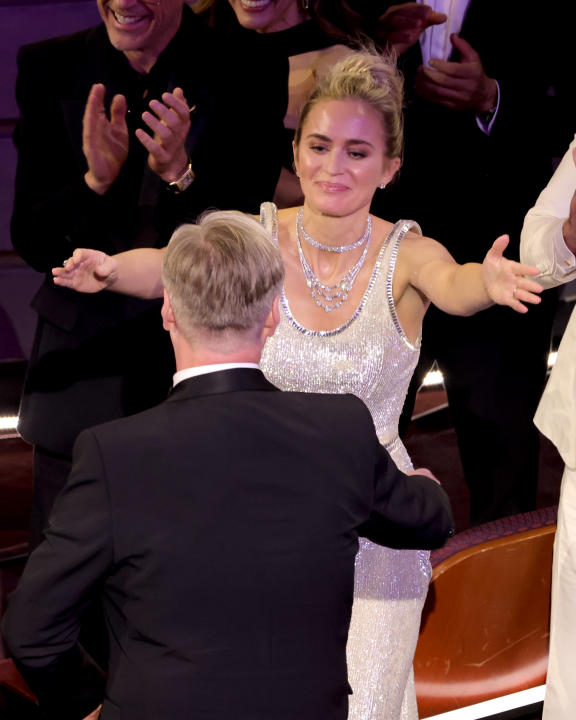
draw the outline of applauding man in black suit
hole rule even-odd
[[[88,298],[54,286],[50,272],[78,247],[93,247],[110,253],[143,247],[164,247],[176,227],[210,207],[256,212],[263,198],[271,197],[279,174],[285,98],[275,91],[271,78],[282,88],[283,59],[266,61],[215,36],[181,0],[97,0],[103,24],[73,34],[25,46],[19,52],[16,94],[21,113],[15,133],[18,161],[11,232],[14,248],[32,268],[48,275],[31,304],[39,319],[20,411],[19,432],[35,447],[35,485],[32,545],[39,543],[53,502],[69,474],[73,443],[82,429],[149,408],[166,397],[172,373],[171,350],[162,329],[158,303],[105,294]]]
[[[354,563],[359,533],[393,546],[434,547],[442,544],[453,526],[446,495],[431,478],[401,474],[379,444],[369,411],[356,397],[281,392],[265,379],[258,367],[261,349],[278,322],[278,297],[284,274],[279,252],[259,223],[239,213],[219,212],[177,230],[165,253],[163,322],[174,347],[177,368],[174,390],[166,402],[141,414],[84,431],[76,443],[72,475],[55,505],[45,540],[32,556],[6,615],[5,634],[16,661],[50,718],[95,718],[101,703],[103,719],[184,720],[197,716],[207,720],[345,720],[348,694],[345,650],[352,602]],[[97,592],[102,592],[110,639],[110,670],[107,683],[77,644],[80,612]]]

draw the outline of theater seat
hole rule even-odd
[[[36,705],[36,698],[20,674],[12,661],[8,658],[0,659],[0,688],[8,691],[27,701],[32,704]]]
[[[12,660],[8,656],[1,637],[0,638],[0,717],[13,718],[24,720],[38,716],[34,710],[37,704],[36,699],[32,692],[18,671]],[[0,551],[0,624],[3,616],[8,595],[16,586],[23,562],[20,552],[26,548],[4,548],[4,555]]]
[[[556,519],[556,507],[502,519],[458,534],[440,550],[432,553],[433,575],[425,607],[414,667],[420,717],[424,718],[543,684],[547,668],[552,554]]]

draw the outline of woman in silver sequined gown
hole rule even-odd
[[[261,367],[273,383],[284,389],[357,394],[370,408],[379,437],[401,469],[411,470],[411,462],[397,434],[398,417],[417,358],[421,323],[430,300],[449,313],[470,314],[497,301],[523,313],[525,303],[539,300],[529,291],[540,287],[523,276],[539,272],[502,258],[506,240],[498,239],[482,264],[457,265],[442,245],[411,230],[411,222],[388,223],[368,214],[373,192],[392,179],[399,167],[402,141],[402,90],[399,76],[392,62],[370,53],[353,53],[327,73],[302,111],[295,141],[295,161],[306,200],[302,209],[292,208],[276,213],[273,205],[265,204],[262,218],[277,239],[286,269],[280,325],[265,347]],[[352,692],[350,720],[415,720],[417,712],[411,667],[430,570],[427,552],[386,549],[361,540],[356,566],[355,597],[348,646],[348,662]],[[54,269],[56,283],[89,293],[105,288],[149,298],[162,294],[160,251],[142,248],[112,258],[97,251],[77,250],[64,268]]]
[[[410,459],[397,433],[398,421],[410,380],[418,358],[418,341],[411,343],[398,323],[391,291],[398,245],[412,223],[402,222],[394,226],[383,244],[360,304],[360,311],[353,320],[330,331],[318,332],[304,327],[293,317],[285,292],[281,299],[280,323],[273,337],[268,340],[261,361],[262,371],[280,389],[327,393],[353,393],[362,399],[371,411],[379,438],[401,470],[412,470]],[[354,693],[350,700],[350,717],[359,720],[417,717],[411,667],[419,629],[421,611],[430,578],[429,553],[425,551],[395,550],[381,547],[361,538],[356,562],[354,606],[348,644],[349,680]],[[263,212],[272,213],[274,209],[267,207]]]

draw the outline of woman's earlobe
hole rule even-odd
[[[299,179],[300,175],[298,171],[297,166],[297,146],[294,140],[292,142],[293,158],[292,167],[295,174]]]

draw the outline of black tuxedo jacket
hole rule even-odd
[[[165,403],[144,413],[83,432],[77,442],[71,479],[56,502],[45,542],[32,555],[7,612],[4,633],[18,665],[51,718],[82,718],[104,698],[103,718],[240,720],[343,720],[347,714],[346,640],[352,602],[354,565],[359,531],[382,543],[434,548],[442,543],[453,527],[448,502],[442,489],[428,478],[403,475],[378,443],[370,413],[356,397],[280,392],[257,370],[235,369],[193,378],[179,385]],[[106,686],[76,645],[80,613],[95,592],[102,590],[111,644],[110,671]]]
[[[76,247],[90,247],[113,253],[137,247],[163,247],[175,228],[210,207],[257,212],[261,201],[272,197],[279,172],[285,98],[272,89],[287,70],[287,62],[272,58],[263,66],[259,58],[227,40],[225,46],[185,7],[181,28],[147,76],[139,76],[130,66],[124,54],[112,48],[103,25],[74,34],[23,47],[19,53],[17,91],[20,115],[15,135],[18,158],[12,230],[13,246],[28,264],[48,277],[31,304],[40,317],[21,409],[21,435],[52,453],[69,456],[78,433],[84,428],[150,407],[166,397],[173,369],[171,349],[161,326],[159,304],[111,294],[81,295],[53,285],[50,269],[69,257]],[[147,153],[133,134],[136,127],[146,127],[140,117],[149,100],[180,86],[193,110],[187,147],[197,179],[184,193],[177,195],[147,166]],[[83,179],[87,167],[82,148],[82,118],[90,89],[97,81],[107,87],[107,103],[119,92],[128,98],[130,141],[129,156],[116,182],[103,197],[89,190]]]

